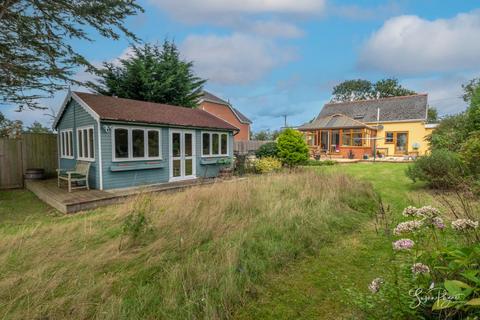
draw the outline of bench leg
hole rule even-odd
[[[88,176],[86,180],[85,179],[86,183],[86,186],[87,190],[90,190],[89,185],[89,181]]]

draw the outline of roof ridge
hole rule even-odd
[[[156,102],[142,100],[127,98],[105,95],[98,93],[93,93],[76,91],[72,91],[73,93],[78,94],[87,94],[93,96],[103,97],[116,99],[123,100],[152,104],[156,105],[173,107],[180,108],[195,109],[199,109],[197,108],[191,108],[183,106],[169,104]]]
[[[428,96],[428,93],[419,93],[415,94],[402,96],[397,96],[380,98],[355,100],[351,101],[331,102],[327,102],[324,106],[331,105],[335,105],[351,103],[365,102],[374,101],[395,100],[393,99],[404,99],[419,96]]]

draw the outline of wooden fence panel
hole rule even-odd
[[[23,187],[23,178],[26,169],[33,168],[44,168],[46,176],[53,176],[56,172],[58,162],[57,155],[57,134],[22,134],[21,138],[17,139],[12,139],[4,137],[0,137],[0,189],[15,188],[19,188]]]
[[[245,141],[235,141],[234,144],[234,154],[238,154],[243,155],[250,153],[253,153],[260,148],[260,146],[273,141],[263,141],[251,140],[247,140]]]
[[[31,168],[44,168],[46,176],[52,176],[56,174],[56,170],[58,166],[57,149],[57,134],[23,134],[22,136],[23,166],[24,170]]]
[[[23,187],[23,180],[22,153],[21,140],[17,139],[0,138],[0,189],[17,188]]]

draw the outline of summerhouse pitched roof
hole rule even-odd
[[[155,124],[185,127],[195,127],[238,131],[239,129],[225,121],[201,109],[194,109],[157,103],[134,100],[81,92],[71,92],[67,97],[54,123],[54,127],[56,127],[68,102],[72,98],[86,108],[93,116],[99,120],[103,120],[127,122],[133,122],[149,124]]]
[[[201,98],[201,102],[206,101],[224,105],[230,108],[233,113],[241,123],[250,124],[253,122],[243,114],[237,109],[232,106],[229,102],[216,96],[209,92],[204,90]]]
[[[414,95],[366,100],[341,102],[337,103],[326,103],[316,119],[318,119],[337,114],[341,114],[364,123],[372,123],[377,121],[377,113],[380,109],[379,122],[395,121],[426,120],[427,116],[427,104],[428,94],[416,94]]]
[[[297,129],[301,131],[307,130],[328,129],[353,128],[367,128],[374,129],[359,121],[353,119],[342,114],[337,114],[319,118],[317,118],[311,122],[303,125]]]

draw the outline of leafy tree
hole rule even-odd
[[[439,120],[438,114],[438,110],[434,107],[429,106],[428,108],[427,115],[427,123],[437,123]]]
[[[469,137],[462,145],[460,152],[460,156],[462,160],[467,168],[470,174],[478,176],[480,173],[480,131],[477,131],[469,136]]]
[[[480,78],[474,78],[467,83],[462,85],[463,91],[464,89],[463,99],[465,102],[469,102],[471,99],[475,90],[480,87]]]
[[[276,142],[269,142],[259,147],[259,148],[256,152],[256,157],[260,158],[269,157],[277,157],[278,155],[278,147]]]
[[[26,107],[39,109],[38,98],[50,96],[58,90],[64,89],[68,84],[82,84],[77,80],[73,78],[77,67],[83,67],[91,71],[93,66],[79,53],[71,46],[72,40],[83,40],[92,41],[87,31],[94,30],[106,38],[117,40],[122,34],[137,42],[135,35],[126,29],[123,25],[127,17],[134,15],[144,10],[135,1],[115,0],[100,1],[94,0],[71,1],[67,0],[47,0],[43,1],[21,0],[5,0],[0,2],[0,102],[7,103],[19,104],[20,110]]]
[[[335,86],[332,93],[333,95],[332,101],[339,102],[343,101],[358,100],[363,100],[372,98],[372,83],[367,80],[358,79],[354,80],[348,80],[341,83]]]
[[[269,131],[267,130],[262,130],[253,134],[253,140],[264,141],[271,140],[271,136]]]
[[[19,120],[11,120],[7,119],[0,111],[0,137],[3,137],[18,138],[21,134],[23,130],[23,122]]]
[[[382,79],[376,82],[373,86],[373,92],[374,96],[380,98],[411,95],[417,93],[411,90],[410,90],[403,87],[399,84],[398,79],[392,78],[388,78],[386,79]]]
[[[279,135],[277,143],[278,149],[278,156],[282,161],[283,163],[287,165],[291,168],[299,165],[304,163],[308,160],[309,154],[309,150],[303,135],[302,133],[296,130],[289,128],[287,128]]]
[[[467,117],[467,130],[470,132],[476,131],[480,131],[480,86],[478,86],[473,92],[471,97],[470,100],[470,105],[467,109],[466,113]]]
[[[458,152],[462,144],[467,138],[469,134],[467,127],[467,117],[465,113],[460,113],[460,114],[448,116],[443,118],[442,120],[432,133],[432,134],[427,137],[427,141],[428,141],[432,150],[436,150],[443,149],[455,152]]]
[[[193,74],[193,63],[181,60],[179,51],[173,42],[165,40],[161,49],[158,45],[146,44],[140,47],[132,46],[133,54],[127,58],[121,59],[119,64],[111,63],[104,63],[104,68],[98,71],[100,78],[100,84],[89,83],[91,87],[103,95],[114,95],[120,97],[174,105],[192,108],[197,107],[198,101],[202,94],[202,86],[206,82]]]
[[[415,94],[415,92],[405,88],[399,84],[398,79],[392,78],[386,78],[373,83],[367,80],[359,79],[345,81],[334,87],[332,94],[333,94],[332,101],[336,102],[347,101],[353,101],[398,96],[402,96]]]
[[[34,121],[32,125],[28,127],[27,128],[25,131],[27,133],[49,133],[53,132],[50,130],[50,128],[43,126],[40,122],[36,121]]]

